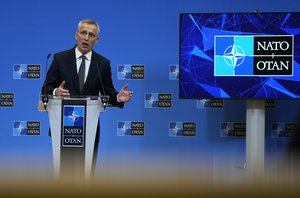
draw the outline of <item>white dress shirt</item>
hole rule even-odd
[[[91,50],[90,53],[89,51],[86,55],[85,53],[86,60],[85,58],[85,74],[84,81],[85,83],[89,70],[91,62],[92,52]],[[78,49],[76,46],[75,50],[76,64],[77,68],[77,72],[78,74],[79,70],[82,60],[81,56],[83,55]]]

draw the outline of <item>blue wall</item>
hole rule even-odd
[[[178,64],[179,58],[179,13],[196,12],[251,12],[258,9],[262,12],[293,11],[299,11],[300,2],[291,0],[276,0],[272,1],[260,0],[243,1],[239,0],[218,1],[214,0],[210,1],[192,0],[187,1],[177,0],[118,0],[62,1],[6,0],[1,2],[0,13],[1,34],[0,93],[11,92],[15,94],[15,107],[0,107],[0,175],[23,174],[29,169],[48,170],[47,174],[41,171],[36,174],[52,175],[52,158],[51,141],[48,135],[49,122],[47,113],[37,111],[40,91],[45,75],[45,60],[48,53],[54,53],[71,48],[75,45],[75,33],[78,21],[85,18],[91,18],[99,22],[101,30],[99,43],[95,46],[95,50],[111,60],[113,78],[116,89],[120,89],[125,83],[129,83],[129,89],[134,91],[134,98],[123,110],[111,108],[101,115],[101,135],[97,170],[99,175],[103,172],[110,174],[129,172],[142,173],[165,169],[177,174],[185,174],[186,169],[192,170],[191,175],[200,177],[204,175],[211,176],[212,180],[222,180],[224,174],[221,169],[233,174],[244,175],[237,167],[242,166],[245,162],[245,138],[241,137],[233,138],[220,138],[220,122],[245,122],[245,101],[229,100],[224,102],[224,109],[196,109],[196,100],[178,100],[178,80],[169,80],[169,64]],[[271,123],[276,122],[293,122],[298,109],[298,101],[276,101],[276,108],[266,110],[266,159],[278,158],[276,153],[285,149],[287,142],[286,138],[271,138]],[[117,64],[145,64],[145,80],[117,80],[117,68]],[[42,79],[35,79],[19,80],[13,79],[13,64],[42,64]],[[192,121],[197,123],[197,137],[169,137],[169,121]],[[144,108],[144,93],[173,93],[172,108],[158,109]],[[41,122],[41,136],[13,136],[13,122],[17,120],[26,121],[35,120]],[[117,136],[117,121],[145,121],[145,135],[140,137],[124,136]],[[237,176],[230,176],[232,180],[236,180]]]

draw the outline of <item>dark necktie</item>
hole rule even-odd
[[[84,85],[85,69],[85,60],[86,58],[83,54],[81,57],[82,61],[79,69],[78,75],[79,83],[80,93],[82,93],[82,90]]]

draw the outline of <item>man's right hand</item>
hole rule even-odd
[[[65,81],[63,81],[57,89],[56,87],[55,94],[57,96],[70,96],[69,90],[65,89],[64,90]]]

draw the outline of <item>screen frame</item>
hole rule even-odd
[[[214,15],[231,14],[290,14],[288,13],[294,14],[298,14],[300,17],[300,11],[288,11],[262,12],[258,10],[254,10],[253,12],[190,12],[192,13],[188,12],[179,13],[179,66],[179,75],[178,86],[179,90],[178,91],[179,99],[188,100],[190,99],[195,100],[207,99],[224,100],[245,100],[252,99],[259,100],[263,99],[268,100],[296,100],[300,99],[300,97],[296,98],[290,97],[256,97],[258,98],[248,97],[219,97],[184,97],[184,94],[181,93],[183,88],[181,88],[181,78],[182,78],[181,74],[182,70],[181,63],[181,54],[182,34],[182,21],[183,15],[201,15],[199,14],[206,15],[211,15],[216,14]],[[295,66],[294,64],[293,69],[294,71]],[[264,77],[262,76],[255,76],[257,77]],[[256,77],[254,76],[253,76],[254,79]],[[300,42],[299,45],[300,47]]]

